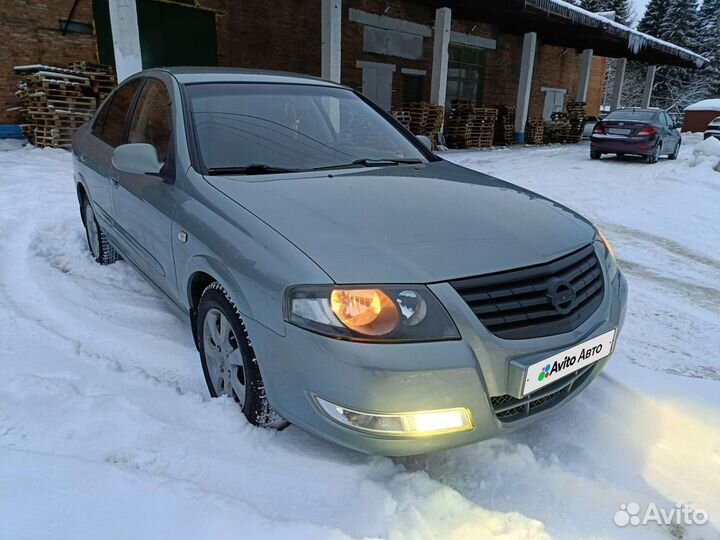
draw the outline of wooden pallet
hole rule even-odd
[[[21,77],[14,93],[18,103],[16,109],[25,117],[21,127],[23,133],[31,143],[42,147],[46,146],[64,148],[70,148],[73,133],[91,118],[99,103],[115,87],[115,77],[111,67],[83,62],[74,62],[65,67],[40,65],[15,66],[15,72]]]

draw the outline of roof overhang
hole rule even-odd
[[[485,2],[462,0],[419,0],[427,5],[451,8],[455,17],[465,20],[490,23],[498,26],[502,32],[516,34],[536,32],[542,43],[581,50],[592,49],[596,55],[614,58],[626,58],[653,65],[671,65],[685,67],[702,67],[709,60],[691,51],[640,32],[615,22],[599,14],[589,12],[562,0],[496,0]]]

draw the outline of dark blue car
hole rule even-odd
[[[648,163],[656,163],[662,155],[667,155],[669,159],[676,159],[679,153],[681,142],[680,132],[668,114],[662,110],[656,109],[626,108],[614,111],[596,124],[592,132],[590,155],[591,159],[600,159],[603,154],[615,154],[621,157],[627,154],[643,156]]]

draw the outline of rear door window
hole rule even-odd
[[[136,92],[141,82],[141,79],[134,79],[117,89],[110,103],[107,107],[107,112],[103,119],[102,130],[97,124],[95,135],[113,147],[117,147],[123,143],[127,114]]]
[[[156,149],[160,160],[166,161],[172,131],[171,124],[170,96],[164,84],[156,79],[148,79],[139,97],[135,107],[128,135],[128,143],[145,143],[153,145]]]

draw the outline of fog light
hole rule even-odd
[[[470,412],[465,408],[458,408],[439,410],[383,414],[358,411],[334,404],[316,396],[313,396],[315,401],[323,412],[335,421],[350,428],[365,432],[386,435],[422,436],[465,431],[473,428]]]

